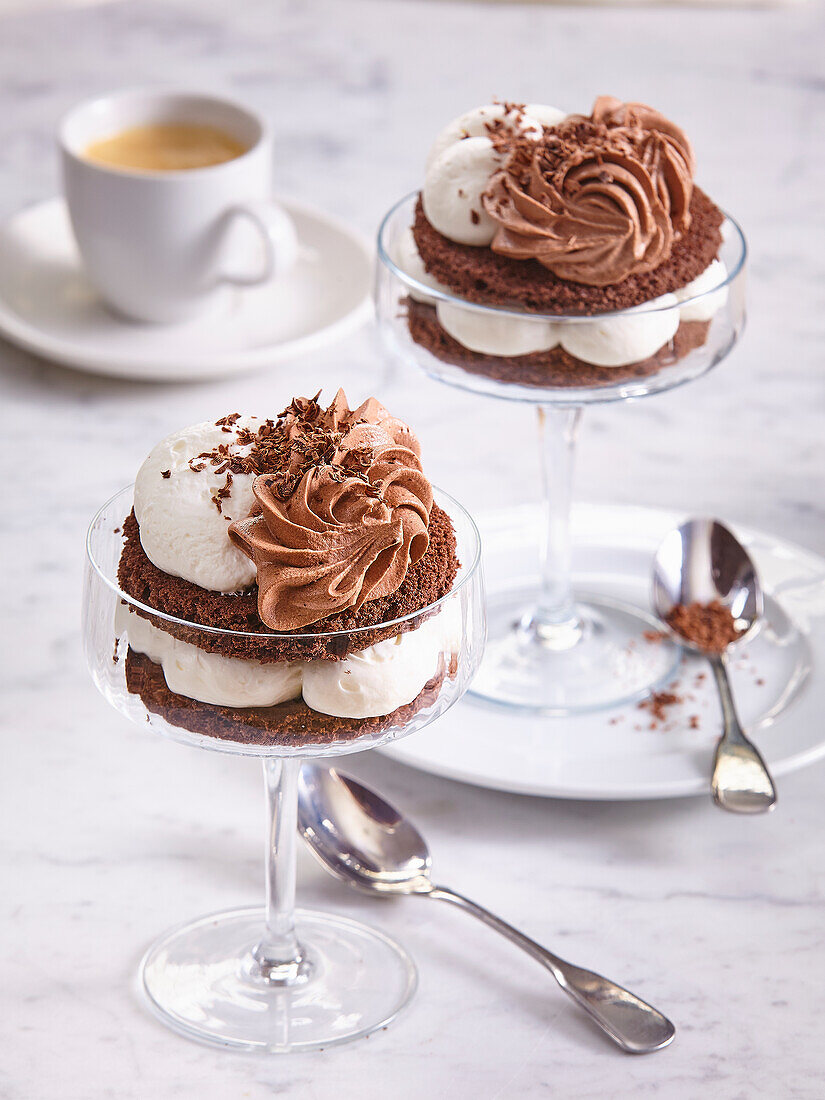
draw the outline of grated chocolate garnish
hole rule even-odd
[[[275,421],[267,419],[254,431],[244,426],[236,427],[241,413],[232,413],[214,422],[225,432],[235,432],[234,451],[227,442],[190,459],[188,468],[197,473],[211,467],[214,474],[226,474],[224,484],[217,489],[211,498],[219,514],[223,513],[223,504],[231,494],[233,476],[244,474],[256,476],[263,474],[274,475],[272,489],[281,500],[287,500],[295,491],[308,469],[323,468],[334,481],[341,483],[355,477],[365,483],[369,495],[382,499],[380,484],[371,481],[366,472],[373,463],[372,448],[360,448],[339,454],[338,450],[344,433],[339,430],[334,404],[325,410],[319,403],[320,391],[312,398],[294,398]],[[249,448],[246,454],[237,454],[237,448]]]

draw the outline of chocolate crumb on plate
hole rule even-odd
[[[681,696],[672,691],[654,692],[647,698],[640,701],[637,705],[638,709],[649,711],[652,719],[650,728],[656,728],[668,718],[668,712],[670,708],[681,704],[683,700]]]

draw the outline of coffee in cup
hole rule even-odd
[[[139,90],[116,93],[79,105],[66,116],[60,128],[64,189],[74,232],[87,275],[103,299],[117,311],[140,321],[171,322],[186,320],[209,310],[225,286],[255,286],[287,271],[297,256],[297,241],[291,219],[271,197],[272,148],[264,121],[249,109],[212,95]]]
[[[181,171],[213,166],[236,158],[246,152],[246,147],[231,134],[214,126],[169,122],[130,127],[113,135],[92,141],[85,151],[86,159],[109,167],[147,171]]]

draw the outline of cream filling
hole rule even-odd
[[[640,306],[615,316],[605,316],[586,321],[571,321],[559,326],[561,346],[571,355],[584,362],[603,367],[619,367],[645,360],[653,355],[673,338],[679,326],[680,320],[677,298],[672,294],[666,294],[645,305],[665,307],[651,310]]]
[[[453,599],[437,614],[424,621],[420,627],[375,644],[340,661],[289,661],[265,663],[259,661],[225,657],[179,640],[119,604],[115,619],[116,634],[127,636],[129,647],[161,666],[168,688],[175,693],[213,706],[266,707],[301,697],[312,710],[338,717],[363,718],[383,716],[413,701],[438,670],[442,655],[450,656],[458,651],[461,634],[460,609]]]
[[[491,310],[487,312],[440,300],[435,303],[439,324],[445,331],[464,347],[479,353],[505,357],[512,357],[550,350],[559,343],[558,327],[542,319],[515,319]]]

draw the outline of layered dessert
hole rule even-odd
[[[598,386],[652,374],[679,360],[705,342],[711,319],[725,305],[727,273],[719,255],[723,214],[694,183],[695,157],[689,140],[679,127],[649,106],[601,96],[589,115],[569,114],[545,105],[498,103],[478,107],[452,122],[438,135],[429,155],[412,227],[395,243],[395,264],[420,285],[406,299],[411,338],[441,360],[478,374],[527,385]],[[450,296],[450,300],[426,294],[427,287]],[[494,308],[473,309],[462,303]]]
[[[451,590],[459,567],[452,521],[434,500],[432,487],[421,467],[419,442],[411,429],[372,398],[353,410],[340,390],[327,408],[315,398],[295,398],[277,420],[232,414],[176,432],[156,445],[136,476],[133,512],[125,519],[118,577],[121,590],[144,606],[122,602],[118,610],[116,659],[124,658],[128,691],[139,696],[148,710],[192,732],[256,744],[336,742],[400,726],[436,699],[444,677],[454,672],[461,626],[455,600],[431,607]]]

